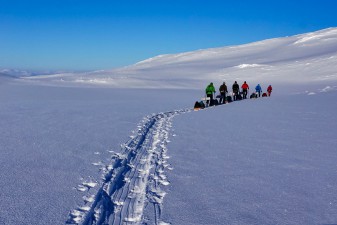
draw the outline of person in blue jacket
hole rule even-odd
[[[262,89],[259,83],[255,88],[256,92],[257,94],[258,92],[258,96],[261,97]]]

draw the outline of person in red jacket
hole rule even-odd
[[[247,97],[248,92],[249,88],[249,86],[246,82],[245,80],[243,85],[242,83],[242,88],[241,86],[243,94],[243,99],[246,99]]]
[[[272,86],[270,84],[267,89],[268,95],[270,97],[272,90]]]

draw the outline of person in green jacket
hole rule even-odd
[[[210,97],[210,100],[212,103],[213,99],[213,93],[214,93],[216,92],[212,82],[206,87],[205,93],[206,91],[206,96],[209,97]],[[209,101],[205,102],[208,104],[206,105],[209,105]]]

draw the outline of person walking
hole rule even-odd
[[[246,82],[245,80],[243,85],[242,83],[242,88],[241,86],[243,94],[243,99],[246,99],[247,97],[248,92],[249,88],[249,86]]]
[[[270,84],[267,89],[268,95],[268,97],[270,97],[272,90],[272,86]]]
[[[209,101],[208,99],[206,102],[206,103],[208,106],[211,101],[212,104],[213,100],[213,93],[214,93],[216,92],[212,82],[206,87],[205,92],[206,92],[206,96],[210,98],[210,102]]]
[[[227,87],[224,81],[223,83],[220,87],[219,89],[220,93],[220,97],[221,96],[219,104],[225,104],[226,102],[226,95],[228,92]]]
[[[262,89],[260,85],[261,84],[258,84],[255,89],[257,94],[258,94],[258,97],[261,97]]]
[[[233,94],[234,96],[233,95],[233,100],[236,101],[237,99],[238,94],[239,96],[239,90],[240,88],[238,84],[237,85],[237,81],[235,81],[232,87]]]

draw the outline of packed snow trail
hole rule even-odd
[[[168,158],[166,146],[168,142],[169,132],[172,126],[171,124],[172,118],[176,115],[192,111],[191,109],[186,109],[169,112],[156,114],[145,118],[138,126],[138,130],[122,147],[121,153],[115,153],[113,157],[111,165],[107,165],[106,174],[104,175],[103,182],[95,196],[84,197],[85,205],[74,210],[70,213],[70,217],[67,222],[69,224],[98,225],[107,224],[119,225],[117,224],[140,224],[146,221],[156,224],[161,223],[161,206],[166,193],[160,188],[169,184],[164,171],[171,168],[167,161]],[[148,204],[152,204],[153,212],[144,219],[144,211]]]

